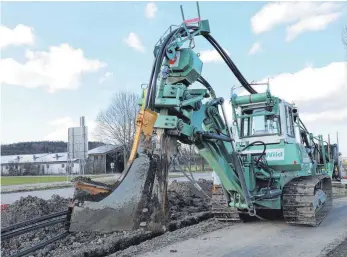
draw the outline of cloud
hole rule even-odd
[[[137,51],[144,52],[145,50],[145,49],[138,35],[133,32],[131,32],[124,40],[124,41],[128,46],[137,50]]]
[[[79,119],[73,119],[68,116],[64,116],[66,117],[61,117],[56,119],[49,122],[49,125],[54,128],[52,128],[52,132],[45,136],[43,140],[61,141],[60,140],[64,141],[68,141],[68,128],[73,127],[79,127]],[[88,138],[89,142],[94,140],[93,133],[92,133],[96,126],[96,123],[92,120],[88,120],[86,116],[85,121],[86,119],[86,125],[88,128]]]
[[[113,73],[111,72],[105,72],[103,76],[99,79],[99,83],[101,84],[110,79],[113,77]]]
[[[316,31],[325,29],[328,24],[340,17],[342,5],[340,3],[328,2],[282,2],[278,3],[271,3],[267,4],[251,18],[251,26],[254,33],[259,34],[269,31],[278,26],[287,24],[291,24],[291,26],[287,27],[287,40],[291,40],[300,34],[306,31]]]
[[[252,55],[260,51],[261,51],[261,47],[260,43],[256,42],[255,42],[250,49],[248,53],[250,55]]]
[[[347,131],[347,103],[346,99],[347,91],[347,62],[333,62],[323,67],[308,67],[293,73],[282,73],[270,77],[270,89],[272,94],[281,98],[290,103],[294,102],[298,109],[302,120],[310,132],[316,135],[321,134],[327,137],[328,134],[335,136],[338,130],[340,137],[340,142],[347,142],[347,134],[343,132]],[[257,86],[253,87],[259,92],[264,92],[267,86]],[[347,156],[347,145],[341,145],[343,154]],[[257,82],[266,82],[268,78],[265,78]],[[249,94],[244,91],[239,95]]]
[[[145,17],[149,19],[150,19],[154,18],[158,9],[155,3],[149,3],[146,5],[145,12]]]
[[[0,48],[4,48],[11,45],[17,46],[22,45],[33,45],[34,43],[34,38],[33,29],[30,27],[20,24],[15,27],[15,28],[11,29],[2,25],[0,25],[0,33],[1,37],[0,44]]]
[[[303,111],[305,110],[299,109],[300,115],[299,113],[301,119],[309,131],[315,135],[315,136],[319,135],[323,135],[323,137],[327,142],[328,138],[329,134],[331,143],[337,143],[336,136],[336,132],[340,133],[339,134],[340,151],[343,155],[347,157],[347,145],[344,143],[347,142],[347,133],[344,132],[347,131],[347,107],[345,102],[344,108],[332,109],[321,112],[312,113]]]
[[[347,89],[347,63],[343,62],[334,62],[320,68],[308,67],[294,73],[282,73],[270,77],[270,91],[275,95],[283,98],[288,101],[298,101],[302,103],[307,102],[311,102],[315,100],[325,99],[326,96],[336,92],[341,92]],[[266,86],[258,85],[253,87],[258,91],[263,93],[266,89]],[[265,78],[258,82],[267,82],[268,78]]]
[[[332,124],[341,123],[347,125],[347,103],[345,109],[333,109],[321,112],[315,113],[306,112],[300,113],[301,120],[305,120],[305,122],[327,122],[327,124]]]
[[[289,41],[293,40],[294,38],[303,33],[306,31],[315,31],[324,30],[327,26],[330,23],[338,19],[341,15],[341,13],[332,13],[330,14],[320,15],[304,19],[287,28],[287,35],[286,40]]]
[[[219,53],[215,50],[204,50],[200,52],[200,59],[205,63],[215,62],[219,62],[223,60]],[[225,49],[224,50],[230,57],[230,53]]]
[[[77,89],[81,84],[80,80],[84,73],[95,72],[107,65],[97,60],[87,59],[81,49],[75,49],[67,44],[62,44],[58,46],[51,46],[48,51],[35,51],[27,50],[25,54],[26,61],[24,63],[20,63],[11,58],[7,58],[0,60],[0,83],[25,87],[30,88],[34,88],[43,87],[48,89],[48,92],[53,93],[60,90]]]

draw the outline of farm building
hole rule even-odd
[[[111,145],[102,145],[104,146],[97,147],[93,149],[88,151],[88,157],[85,170],[85,173],[90,174],[95,174],[117,172],[122,172],[124,168],[123,153],[123,147],[119,146],[118,147]],[[112,163],[115,165],[112,167]]]
[[[68,161],[67,152],[61,153],[48,153],[24,155],[17,155],[1,156],[1,175],[4,176],[8,175],[12,176],[29,175],[51,175],[66,174],[68,170]],[[88,158],[86,161],[85,174],[97,174],[115,172],[121,172],[123,168],[121,170],[112,168],[111,163],[119,163],[114,167],[119,167],[123,165],[120,156],[122,156],[123,148],[118,146],[108,145],[102,145],[104,146],[97,147],[88,151]],[[75,159],[76,160],[71,160],[71,170],[67,173],[73,174],[77,174],[80,172],[79,161]]]

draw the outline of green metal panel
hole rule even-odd
[[[163,97],[174,98],[178,98],[182,96],[183,94],[183,90],[179,90],[182,88],[180,86],[176,85],[165,85],[163,93]]]
[[[189,137],[192,137],[193,135],[194,127],[183,122],[182,122],[179,124],[180,128],[180,132],[185,135]]]
[[[188,48],[184,48],[177,51],[177,62],[171,65],[170,66],[171,71],[167,80],[170,83],[175,83],[180,82],[188,85],[194,83],[199,77],[201,73],[203,64],[201,60],[199,59],[197,55],[192,49]]]
[[[239,180],[235,175],[235,174],[228,163],[225,158],[222,158],[223,155],[221,153],[217,148],[212,145],[214,143],[203,142],[203,148],[199,147],[198,146],[199,150],[200,153],[209,164],[214,171],[215,171],[226,190],[234,191],[238,192],[242,194],[242,189],[241,189]]]
[[[267,99],[267,94],[265,93],[260,93],[256,94],[253,94],[245,96],[238,96],[232,100],[235,105],[239,105],[253,103],[265,102]]]
[[[191,121],[192,126],[196,127],[199,131],[202,131],[203,129],[203,121],[206,117],[205,113],[206,107],[206,106],[204,103],[199,110],[194,112],[193,112],[192,116]]]
[[[200,23],[200,29],[202,30],[199,32],[203,35],[209,34],[210,33],[210,29],[209,22],[208,20],[201,20]]]
[[[247,157],[247,162],[244,163],[244,173],[247,189],[251,192],[256,190],[256,182],[254,174],[251,169],[251,157],[249,154]]]
[[[158,107],[163,107],[161,108],[165,107],[167,108],[174,107],[179,107],[180,105],[180,100],[175,98],[176,99],[170,98],[156,98],[155,101],[155,106]]]
[[[307,152],[300,152],[297,144],[292,144],[282,143],[284,144],[278,143],[280,144],[270,144],[266,145],[266,153],[267,151],[266,158],[268,163],[274,170],[297,171],[302,170],[301,165],[303,162],[303,156],[308,157]],[[251,146],[244,151],[245,153],[262,152],[264,148],[262,145],[255,145]],[[305,159],[307,164],[310,160]]]
[[[175,116],[159,115],[154,125],[154,128],[164,128],[173,129],[177,128],[178,118]]]

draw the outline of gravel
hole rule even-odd
[[[115,251],[129,247],[134,251],[134,245],[157,236],[152,233],[141,230],[109,233],[99,233],[83,232],[72,234],[66,237],[30,254],[30,256],[39,257],[46,257],[57,256],[65,257],[106,256],[114,253]],[[181,228],[173,232],[168,232],[161,236],[169,235],[169,237],[176,234],[179,238],[179,231],[183,231],[182,226],[194,224],[204,219],[209,218],[210,200],[202,195],[197,189],[188,182],[181,182],[173,181],[168,188],[169,212],[170,223],[174,229]],[[31,219],[57,211],[66,210],[69,200],[55,195],[48,201],[39,198],[30,196],[23,198],[8,207],[10,208],[2,215],[2,227],[17,223],[26,220]],[[66,231],[61,223],[53,226],[34,231],[8,240],[1,241],[1,256],[8,256],[32,246],[51,237]],[[198,180],[199,186],[211,196],[212,181],[202,180]],[[206,225],[205,229],[212,229],[215,227],[210,225]],[[195,215],[198,217],[188,218]],[[193,226],[199,227],[199,224]],[[142,245],[137,249],[141,249]]]
[[[134,245],[122,251],[119,251],[113,254],[109,255],[109,257],[129,257],[134,256],[159,249],[169,245],[175,243],[186,240],[190,238],[195,237],[232,225],[232,223],[227,223],[219,222],[213,219],[208,219],[210,220],[203,221],[198,224],[183,228],[172,232],[168,232],[162,235],[147,241],[143,242],[138,245]],[[179,252],[179,249],[171,249],[170,252]],[[204,237],[203,240],[208,240],[208,237]]]
[[[333,249],[327,254],[326,253],[325,257],[346,257],[347,255],[347,236],[344,241],[343,241],[337,246]]]

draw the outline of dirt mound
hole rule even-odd
[[[168,187],[168,192],[175,192],[180,195],[184,197],[201,197],[201,198],[205,197],[203,193],[196,188],[192,183],[187,181],[181,182],[174,180]],[[204,192],[208,193],[208,194],[211,198],[212,192],[213,181],[202,179],[200,179],[196,181],[198,184]]]
[[[52,213],[60,211],[67,210],[67,207],[69,199],[63,198],[58,195],[54,195],[48,200],[44,200],[40,198],[31,196],[22,197],[17,201],[10,205],[6,211],[2,212],[1,219],[1,226],[3,227],[18,223],[23,221],[32,219]]]
[[[4,227],[24,221],[40,217],[55,212],[67,210],[69,199],[63,198],[57,195],[53,195],[48,201],[40,198],[31,196],[23,197],[9,206],[8,210],[2,212],[1,219],[1,225]],[[1,240],[1,256],[9,256],[16,253],[16,252],[27,248],[49,239],[51,237],[65,231],[62,224],[59,224],[44,228],[15,237],[8,240]],[[46,256],[39,252],[36,252],[36,256]],[[50,248],[53,246],[50,245],[45,248]]]
[[[40,257],[63,256],[101,256],[99,251],[111,254],[114,246],[114,242],[123,238],[133,237],[135,235],[139,237],[146,237],[146,232],[139,230],[129,232],[97,233],[83,232],[72,234],[65,238],[49,245],[42,249],[28,255]],[[168,189],[169,211],[169,215],[170,221],[179,221],[189,216],[210,210],[210,200],[201,194],[201,192],[188,182],[179,182],[175,181],[170,184]],[[31,219],[54,212],[66,210],[69,200],[55,195],[48,201],[35,197],[30,196],[23,198],[11,205],[6,213],[7,219],[6,224],[2,219],[2,227],[26,220]],[[46,240],[53,236],[66,231],[61,223],[57,225],[45,228],[16,237],[9,240],[3,240],[1,243],[1,256],[9,256],[17,252]],[[203,190],[211,195],[212,181],[203,180],[199,180],[198,183]],[[87,250],[88,255],[84,255]]]
[[[169,216],[170,220],[180,219],[197,212],[209,211],[211,207],[210,204],[211,204],[210,199],[206,197],[203,193],[196,188],[189,182],[181,182],[173,181],[168,188],[169,212]],[[211,196],[213,183],[212,181],[204,180],[202,179],[197,181],[202,190]]]

